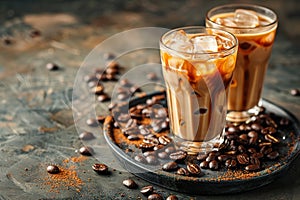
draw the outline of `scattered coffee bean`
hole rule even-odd
[[[151,72],[147,74],[147,78],[148,80],[152,80],[153,81],[158,80],[157,74],[153,72]]]
[[[172,161],[171,162],[165,163],[162,168],[164,171],[173,171],[177,169],[178,167],[177,163]]]
[[[136,155],[134,158],[135,160],[141,163],[142,163],[146,164],[147,162],[146,158],[142,155]]]
[[[79,138],[83,140],[90,140],[95,139],[95,138],[94,134],[90,132],[85,131],[79,134]]]
[[[123,185],[127,187],[127,188],[134,189],[138,187],[138,186],[134,180],[130,179],[125,179],[127,180],[123,180]]]
[[[163,159],[167,159],[169,156],[169,154],[164,151],[163,151],[161,152],[160,152],[157,154],[159,158]]]
[[[120,81],[120,85],[124,87],[131,87],[132,85],[128,79],[123,79],[121,80]]]
[[[105,102],[110,100],[110,97],[105,93],[101,94],[97,97],[97,99],[100,103],[101,102]]]
[[[51,165],[47,166],[47,172],[51,174],[58,174],[60,171],[59,167],[55,165]]]
[[[163,200],[163,198],[160,194],[156,193],[154,193],[148,196],[148,200]]]
[[[291,89],[290,92],[291,95],[296,96],[300,96],[300,90],[298,89]]]
[[[84,146],[79,149],[79,153],[86,156],[90,156],[94,154],[94,152],[92,148],[88,146]]]
[[[47,62],[46,67],[49,71],[55,71],[59,69],[59,66],[54,63],[48,63]]]
[[[147,156],[146,159],[146,160],[149,165],[155,165],[159,164],[159,161],[156,156],[155,156],[149,155],[151,156]]]
[[[178,197],[175,195],[172,195],[168,196],[166,200],[178,200]]]
[[[147,186],[143,187],[140,191],[143,195],[148,196],[152,193],[154,189],[152,185]]]
[[[107,174],[108,172],[108,166],[104,164],[98,163],[94,163],[96,164],[92,165],[92,169],[99,174]]]
[[[102,115],[98,115],[97,117],[97,121],[100,123],[103,123],[105,120],[106,116]]]

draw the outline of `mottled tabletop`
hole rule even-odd
[[[95,48],[99,43],[101,48],[99,55],[112,51],[123,51],[134,42],[149,46],[154,50],[136,51],[120,60],[120,64],[124,67],[123,72],[143,63],[159,63],[158,49],[148,43],[142,43],[148,40],[152,42],[156,35],[144,36],[133,35],[125,46],[116,40],[101,47],[104,41],[123,31],[146,27],[172,28],[191,25],[204,25],[205,14],[210,8],[230,1],[202,1],[191,0],[182,2],[150,0],[142,1],[122,1],[116,0],[98,1],[94,0],[78,1],[55,0],[51,1],[11,1],[5,0],[0,2],[0,134],[0,199],[142,199],[146,199],[138,190],[149,183],[136,177],[118,165],[103,137],[102,126],[91,127],[86,124],[86,120],[94,117],[94,109],[99,114],[106,115],[109,102],[97,103],[96,107],[90,104],[88,87],[84,81],[78,78],[96,67],[101,67],[101,59],[94,58]],[[300,39],[300,2],[295,0],[287,1],[274,0],[265,2],[257,1],[242,1],[246,3],[260,4],[273,9],[279,16],[279,26],[269,66],[264,83],[263,98],[283,107],[300,120],[300,97],[291,95],[291,89],[300,89]],[[175,194],[181,199],[275,199],[300,199],[300,170],[298,166],[300,160],[298,157],[282,176],[270,184],[252,191],[228,195],[205,195],[199,196],[173,191],[154,185],[155,191],[166,197],[171,194]],[[99,161],[108,164],[111,173],[107,175],[100,175],[94,172],[91,166]],[[81,156],[77,149],[87,144],[96,148],[96,156]],[[46,169],[51,163],[61,167],[61,176],[50,175]],[[138,189],[128,189],[121,182],[130,177],[139,185]],[[87,142],[80,139],[79,134],[84,131],[91,131],[96,138]],[[116,82],[106,83],[106,91],[110,96]],[[58,70],[47,69],[47,63],[56,63]],[[72,107],[72,97],[75,89],[75,103]]]

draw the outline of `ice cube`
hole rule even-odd
[[[215,36],[209,35],[205,35],[201,36],[197,36],[191,39],[193,43],[194,49],[194,53],[200,53],[213,52],[217,52],[218,50],[218,46],[217,41]]]
[[[237,27],[237,25],[234,21],[234,18],[232,17],[227,17],[225,18],[218,18],[216,19],[216,23],[224,26],[231,27]]]
[[[218,46],[224,49],[228,49],[232,47],[233,45],[233,41],[232,41],[228,38],[224,36],[223,37],[220,33],[220,35],[216,36],[216,38]]]
[[[239,26],[237,27],[248,28],[254,28],[258,26],[259,26],[259,19],[256,13],[256,12],[250,10],[242,9],[237,9],[235,12],[234,18],[234,22]]]
[[[168,40],[166,43],[167,46],[172,49],[181,52],[192,53],[193,51],[193,45],[190,39],[183,30],[180,30],[168,36]]]

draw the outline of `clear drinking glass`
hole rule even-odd
[[[175,144],[184,150],[190,153],[197,153],[212,150],[214,142],[218,141],[223,131],[227,109],[226,94],[226,90],[230,84],[235,66],[237,51],[237,40],[234,35],[226,31],[210,28],[197,26],[193,27],[185,27],[171,30],[162,36],[160,42],[160,48],[163,74],[166,86],[171,131],[173,133]]]
[[[211,9],[207,14],[206,19],[206,26],[208,27],[219,28],[231,32],[237,37],[239,44],[236,67],[230,87],[229,86],[228,109],[227,120],[234,122],[242,122],[259,113],[259,108],[265,73],[266,72],[276,32],[278,22],[276,14],[271,10],[262,6],[243,4],[228,4]]]

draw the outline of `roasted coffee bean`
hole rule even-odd
[[[162,152],[158,152],[157,154],[159,158],[163,159],[167,159],[169,156],[170,155],[165,152],[163,150]]]
[[[166,148],[165,151],[166,153],[170,154],[175,152],[177,150],[172,146],[170,146]]]
[[[250,126],[246,124],[242,124],[238,127],[240,131],[250,131],[251,130],[251,126]]]
[[[86,120],[86,124],[89,126],[95,127],[98,126],[98,121],[97,120],[93,118],[90,118]]]
[[[247,150],[243,145],[239,145],[238,147],[238,151],[241,153],[245,153]]]
[[[115,55],[111,53],[104,53],[103,56],[104,59],[107,60],[111,60],[115,59]]]
[[[257,152],[255,148],[249,148],[247,151],[252,154]]]
[[[207,161],[202,161],[199,166],[204,169],[208,169],[209,167],[209,162]]]
[[[172,140],[171,138],[165,135],[163,135],[158,138],[158,139],[161,144],[165,145],[169,144]]]
[[[290,92],[291,95],[294,96],[300,96],[300,90],[298,89],[291,89]]]
[[[251,164],[252,165],[247,165],[245,168],[245,170],[250,171],[256,171],[260,169],[260,166],[259,165]]]
[[[215,160],[213,160],[209,162],[209,169],[214,170],[220,169],[219,168],[219,163]]]
[[[116,108],[117,104],[113,102],[111,102],[108,106],[109,111],[112,111],[112,109]]]
[[[140,192],[144,195],[146,196],[150,195],[153,191],[154,189],[152,185],[147,185],[149,186],[143,186],[145,187],[141,188]]]
[[[240,135],[239,136],[239,140],[237,140],[241,143],[246,144],[248,143],[248,138],[247,134],[242,134]]]
[[[159,144],[157,145],[155,145],[153,149],[154,151],[158,151],[164,148],[165,146],[166,145]]]
[[[145,127],[144,128],[140,128],[139,126],[139,130],[141,134],[145,136],[146,135],[150,134],[151,133],[149,129]]]
[[[237,155],[237,161],[240,163],[238,164],[245,165],[249,163],[249,156],[246,154],[241,154]]]
[[[138,120],[130,118],[127,122],[125,126],[125,128],[133,127],[137,127],[138,122],[136,121]]]
[[[138,186],[134,180],[130,179],[125,179],[127,180],[123,180],[123,185],[127,187],[127,188],[134,189],[138,187]]]
[[[143,164],[147,163],[146,158],[142,155],[136,155],[134,158],[135,160],[141,163],[145,163]]]
[[[120,64],[119,66],[118,62],[114,61],[110,61],[106,63],[106,65],[108,68],[112,68],[119,69],[120,68]]]
[[[96,164],[92,165],[92,169],[96,172],[100,174],[107,174],[108,172],[108,166],[104,164],[98,163],[94,163]]]
[[[258,135],[256,131],[249,131],[248,133],[248,137],[253,138],[255,137],[256,139],[258,136]]]
[[[131,93],[140,92],[142,91],[140,87],[138,86],[131,86],[129,90]]]
[[[273,127],[267,127],[261,130],[261,132],[262,134],[267,135],[265,134],[270,134],[270,135],[275,133],[278,131]]]
[[[255,153],[254,152],[251,156],[255,158],[262,158],[264,156],[263,153],[259,152]]]
[[[150,155],[146,157],[146,159],[147,163],[151,165],[155,165],[159,164],[159,161],[156,156]]]
[[[276,122],[272,119],[269,117],[266,119],[266,123],[269,127],[270,126],[274,128],[278,128],[278,126]]]
[[[112,68],[107,68],[105,71],[107,74],[114,75],[119,73],[119,70],[116,68],[110,67]]]
[[[256,131],[259,131],[264,128],[259,124],[257,123],[253,123],[251,126],[252,129]]]
[[[251,138],[249,140],[249,144],[251,145],[255,145],[257,142],[258,138],[256,137]]]
[[[127,136],[127,139],[131,141],[135,141],[140,139],[141,138],[137,135],[134,134]]]
[[[173,153],[172,153],[169,155],[170,159],[177,161],[182,161],[187,157],[187,153],[183,151],[178,151]]]
[[[225,161],[225,166],[230,169],[235,169],[237,165],[237,161],[234,159],[229,159]]]
[[[237,151],[236,150],[233,150],[225,152],[226,155],[236,155],[237,153]]]
[[[122,113],[117,117],[117,121],[122,122],[126,122],[131,119],[129,114],[125,113],[127,114]]]
[[[158,139],[153,137],[146,137],[148,138],[144,137],[143,142],[146,143],[156,145],[160,144],[159,143]]]
[[[95,77],[97,76],[91,75],[88,75],[84,76],[83,80],[88,83],[94,81],[92,82],[97,82],[97,84],[99,80]]]
[[[130,96],[131,95],[127,94],[122,93],[117,95],[117,99],[121,101],[127,100]]]
[[[266,134],[265,137],[266,140],[273,143],[279,143],[280,141],[275,137],[269,134]]]
[[[261,153],[265,155],[266,155],[272,152],[273,151],[272,147],[267,146],[263,146],[260,150]]]
[[[153,72],[151,72],[147,74],[147,78],[148,80],[152,80],[153,81],[158,80],[157,74]]]
[[[154,194],[149,195],[147,199],[150,200],[163,200],[163,198],[160,194],[156,193],[152,193]]]
[[[184,176],[189,176],[190,175],[189,171],[185,168],[179,168],[176,173],[176,174]]]
[[[260,166],[260,162],[259,158],[253,157],[254,156],[250,157],[250,163],[256,165]]]
[[[97,100],[100,102],[105,102],[111,99],[110,98],[106,93],[104,93],[100,95],[97,97]]]
[[[201,170],[199,166],[196,164],[192,163],[188,163],[187,165],[187,169],[191,175],[200,175],[201,174]]]
[[[290,125],[290,120],[286,118],[281,118],[279,124],[282,126],[286,126]]]
[[[98,83],[98,85],[92,88],[91,90],[94,94],[98,95],[103,94],[104,90],[104,86],[103,85],[99,85]]]
[[[270,142],[261,142],[257,145],[260,147],[268,146],[272,146],[272,143]]]
[[[221,162],[224,162],[232,157],[228,155],[220,155],[216,158]]]
[[[269,160],[274,160],[279,157],[279,153],[277,151],[273,151],[267,154],[267,158],[271,159]]]
[[[162,169],[165,171],[173,171],[177,169],[178,167],[177,163],[173,161],[166,163],[162,166]]]
[[[207,154],[201,154],[199,153],[196,158],[197,160],[202,161],[206,159],[207,158]]]
[[[128,79],[123,79],[121,80],[120,81],[120,85],[124,87],[131,87],[132,85]]]
[[[85,131],[79,134],[79,138],[83,140],[90,140],[95,139],[95,138],[94,134],[90,132]]]
[[[229,126],[227,130],[229,134],[239,133],[237,132],[239,132],[239,128],[235,126],[230,126],[230,128]]]
[[[145,151],[147,152],[143,152],[143,154],[145,157],[150,156],[156,156],[157,152],[155,151]]]
[[[59,66],[57,64],[53,63],[48,63],[47,62],[46,67],[49,71],[55,71],[59,69]]]
[[[79,153],[86,156],[90,156],[94,154],[94,152],[92,148],[88,146],[84,146],[79,149]]]
[[[209,156],[205,159],[208,163],[209,162],[213,160],[215,160],[216,156],[214,155],[207,155]]]
[[[51,174],[58,174],[60,171],[59,167],[55,165],[51,165],[47,166],[47,172]]]
[[[166,200],[178,200],[178,197],[175,195],[172,195],[168,196]]]

